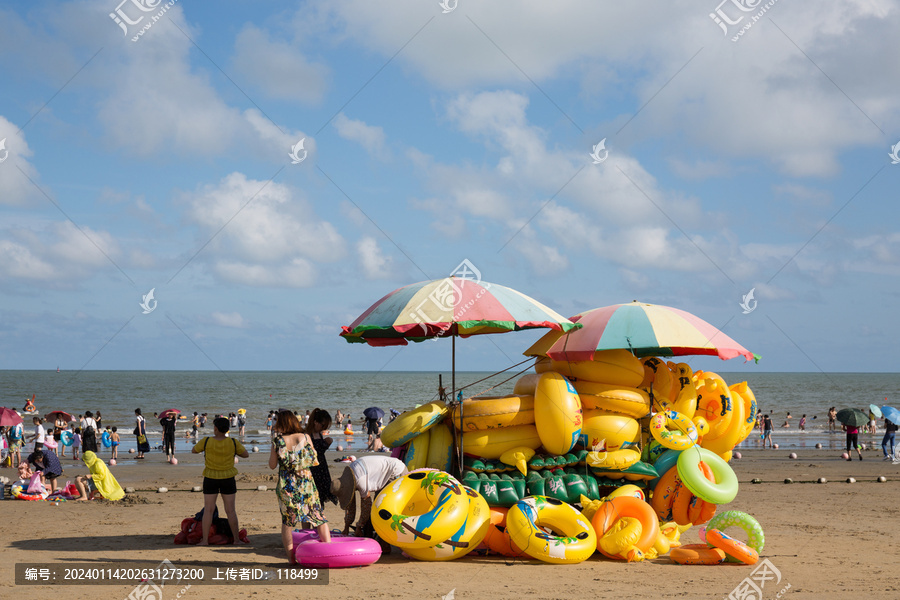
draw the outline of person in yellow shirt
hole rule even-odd
[[[235,541],[239,540],[239,527],[235,507],[237,469],[235,465],[235,456],[249,459],[249,453],[241,443],[233,438],[225,437],[230,428],[228,419],[220,417],[214,420],[214,437],[206,437],[195,445],[191,452],[195,454],[205,453],[205,466],[203,477],[204,508],[202,522],[202,539],[198,545],[204,546],[209,544],[209,534],[218,495],[222,495],[226,515]]]

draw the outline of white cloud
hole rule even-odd
[[[37,169],[27,160],[34,155],[27,143],[23,132],[18,131],[18,127],[0,115],[0,139],[3,143],[4,148],[0,150],[0,179],[0,205],[22,205],[38,198],[39,193],[28,179],[37,180]]]
[[[212,313],[211,316],[213,323],[220,326],[230,328],[242,328],[246,327],[244,319],[241,314],[237,312],[225,313],[216,311]]]
[[[271,98],[311,103],[319,102],[324,95],[327,87],[328,68],[324,64],[310,63],[297,47],[285,42],[272,39],[269,32],[260,29],[248,23],[236,37],[233,63],[236,70],[242,79]]]
[[[366,236],[358,241],[356,247],[364,277],[371,280],[390,278],[393,274],[394,266],[392,257],[385,255],[379,246],[377,241],[374,237]]]
[[[14,279],[40,282],[51,287],[66,287],[83,280],[100,271],[115,270],[122,254],[119,244],[110,233],[84,226],[80,230],[69,221],[56,221],[34,229],[16,228],[5,230],[0,239],[0,256],[5,257],[0,263],[0,279]]]
[[[200,227],[201,237],[207,238],[214,236],[209,246],[200,256],[207,255],[212,263],[214,272],[225,281],[257,286],[307,287],[315,283],[317,263],[330,263],[340,260],[345,254],[345,242],[331,223],[319,219],[310,205],[298,191],[284,184],[249,179],[242,173],[232,173],[215,185],[209,185],[187,196],[187,218]]]
[[[376,158],[383,160],[388,158],[388,153],[385,146],[385,135],[382,127],[367,125],[364,121],[350,119],[343,113],[339,113],[332,122],[338,133],[342,138],[359,143],[369,154]]]
[[[642,4],[593,5],[580,2],[499,1],[488,3],[462,3],[451,15],[438,15],[398,58],[436,85],[453,91],[483,86],[529,86],[522,73],[545,89],[564,73],[582,74],[582,101],[600,106],[631,97],[632,106],[617,120],[622,126],[641,106],[648,105],[621,134],[631,141],[671,136],[714,152],[720,161],[752,159],[767,162],[780,171],[799,176],[835,174],[840,153],[858,146],[884,145],[881,133],[869,119],[879,124],[896,122],[900,58],[883,44],[900,28],[900,12],[891,0],[845,0],[811,11],[803,4],[780,2],[735,45],[707,16],[716,6],[678,0],[647,10]],[[362,0],[333,3],[319,1],[317,10],[330,16],[335,29],[386,57],[392,56],[436,11],[434,6],[410,0],[383,5]],[[572,99],[558,92],[549,94],[556,104],[567,107]]]

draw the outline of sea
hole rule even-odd
[[[450,373],[383,371],[89,371],[67,372],[23,370],[0,370],[0,404],[21,411],[27,398],[33,397],[41,415],[60,409],[78,416],[88,410],[102,413],[102,426],[117,426],[122,439],[121,453],[134,447],[134,410],[139,407],[146,418],[151,445],[161,444],[161,427],[152,414],[176,408],[185,416],[205,412],[211,417],[203,433],[211,435],[212,415],[247,410],[246,442],[263,444],[270,439],[264,423],[270,409],[291,409],[303,413],[319,407],[333,414],[339,409],[351,418],[356,432],[362,429],[362,410],[376,405],[389,415],[391,409],[403,411],[438,398],[439,381],[450,394],[451,378]],[[869,404],[900,406],[900,373],[732,373],[718,371],[728,384],[747,381],[764,413],[771,413],[774,424],[773,441],[783,448],[812,448],[821,443],[826,448],[843,448],[845,437],[840,431],[828,432],[827,409],[854,407],[868,411]],[[510,393],[519,374],[511,371],[492,376],[490,372],[456,372],[456,385],[466,397],[478,394],[491,395]],[[347,436],[333,427],[331,434],[346,452],[364,449],[368,441],[362,434]],[[193,440],[184,437],[189,421],[179,422],[177,452],[188,450]],[[762,448],[760,435],[752,434],[738,449]],[[880,444],[881,434],[861,434],[861,441]],[[799,420],[806,414],[806,431],[799,431]],[[26,415],[26,435],[34,429]]]

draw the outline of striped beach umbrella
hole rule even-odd
[[[409,341],[417,342],[438,337],[467,337],[473,335],[497,333],[537,328],[547,328],[561,332],[567,332],[579,326],[532,298],[513,289],[497,284],[456,277],[448,277],[404,286],[386,295],[370,307],[348,326],[342,327],[341,335],[349,342],[367,343],[373,346],[406,345]]]
[[[541,338],[525,352],[525,356],[549,356],[552,360],[569,361],[592,360],[594,352],[602,350],[625,349],[632,351],[637,357],[654,356],[712,355],[725,360],[741,356],[748,360],[754,359],[759,360],[756,356],[720,330],[696,316],[680,309],[634,301],[628,304],[621,304],[589,310],[575,316],[570,319],[583,327],[566,334],[551,332]]]

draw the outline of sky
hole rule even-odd
[[[565,315],[636,300],[684,309],[710,322],[763,358],[758,364],[694,357],[692,367],[727,371],[896,372],[894,347],[900,335],[900,212],[895,205],[900,174],[900,55],[896,52],[900,2],[842,0],[814,6],[792,0],[658,3],[435,0],[274,2],[106,1],[6,3],[0,13],[0,369],[447,370],[450,340],[383,349],[345,342],[338,333],[374,302],[401,285],[448,276],[465,259],[478,268],[484,280],[514,288]],[[500,370],[518,362],[540,330],[457,340],[458,370]]]

